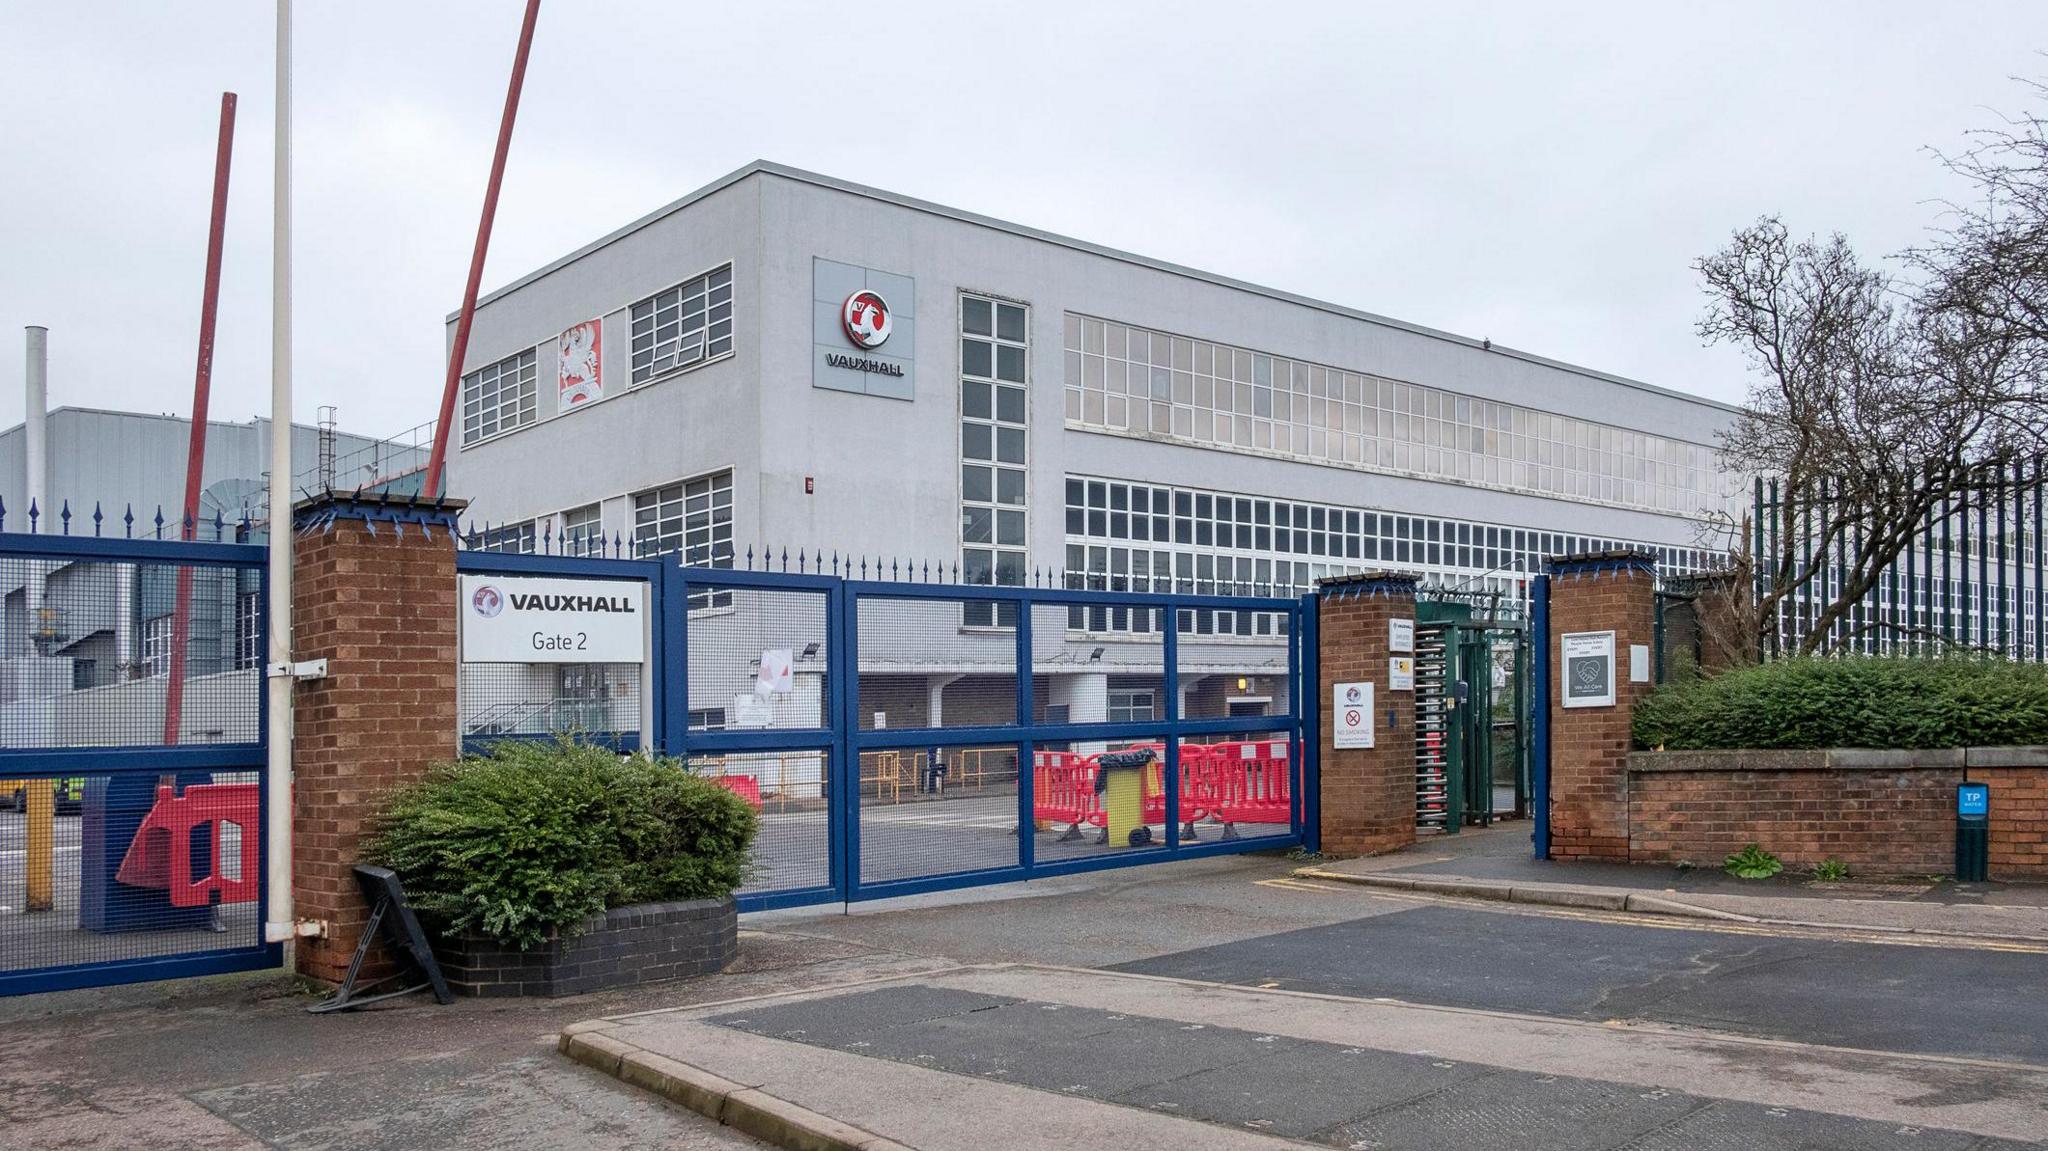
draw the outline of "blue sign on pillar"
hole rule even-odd
[[[1966,783],[1959,785],[1957,793],[1957,814],[1960,819],[1988,819],[1989,785],[1978,783]]]

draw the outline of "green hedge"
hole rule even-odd
[[[564,742],[503,741],[487,756],[472,756],[437,768],[423,781],[394,793],[366,847],[365,857],[400,874],[410,904],[443,931],[475,930],[511,947],[531,948],[598,911],[637,903],[726,897],[743,881],[757,816],[747,802],[685,770],[678,762]]]
[[[1939,748],[2048,744],[2048,667],[1992,659],[1843,656],[1787,659],[1658,688],[1636,707],[1633,721],[1634,741],[1642,748],[1691,749]]]

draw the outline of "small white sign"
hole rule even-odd
[[[1649,683],[1651,678],[1651,653],[1649,645],[1630,645],[1630,683]]]
[[[1394,656],[1389,660],[1389,691],[1412,691],[1414,687],[1414,658],[1410,656]]]
[[[1615,674],[1616,633],[1611,631],[1563,634],[1560,639],[1562,662],[1563,708],[1612,707],[1616,703]]]
[[[736,728],[763,728],[773,726],[774,710],[772,703],[754,694],[742,693],[734,696],[732,712],[729,717],[729,726]]]
[[[1372,748],[1374,744],[1373,714],[1374,684],[1368,681],[1334,684],[1332,690],[1332,719],[1333,747],[1339,749]]]
[[[1413,652],[1415,621],[1411,619],[1390,619],[1389,624],[1389,651],[1394,652]]]
[[[460,576],[461,660],[472,663],[644,663],[647,655],[646,618],[646,586],[645,582],[472,575]]]
[[[791,691],[793,686],[793,661],[791,649],[768,649],[763,651],[759,662],[755,687],[756,694],[763,697]]]

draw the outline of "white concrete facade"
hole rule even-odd
[[[562,513],[598,504],[604,536],[632,536],[634,494],[691,477],[731,472],[732,546],[924,559],[950,566],[961,558],[962,293],[1028,307],[1028,566],[1058,571],[1069,561],[1066,479],[1090,477],[1569,534],[1578,538],[1694,548],[1704,540],[1697,517],[1616,500],[1575,499],[1345,463],[1314,462],[1258,449],[1201,447],[1154,433],[1084,429],[1068,416],[1068,316],[1096,318],[1532,410],[1710,450],[1737,412],[1716,402],[759,161],[485,298],[478,307],[467,373],[530,350],[539,357],[537,418],[513,431],[461,446],[450,463],[448,494],[471,500],[472,524],[535,521],[559,537]],[[817,302],[822,262],[869,270],[911,290],[910,323],[881,349],[911,362],[909,401],[816,385],[822,348]],[[732,352],[630,388],[632,304],[727,265],[731,268]],[[602,317],[605,399],[557,411],[555,347],[561,332]],[[1432,568],[1387,557],[1345,558],[1327,566]]]

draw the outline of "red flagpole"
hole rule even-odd
[[[494,157],[444,385],[433,444],[421,495],[431,498],[439,494],[447,446],[480,283],[536,21],[540,0],[528,0],[500,125]]]
[[[222,95],[208,246],[206,261],[185,494],[179,537],[189,542],[195,536],[202,479],[226,209],[229,186],[236,101],[234,92]],[[189,565],[179,565],[164,718],[164,743],[175,744],[179,741],[194,569]]]

